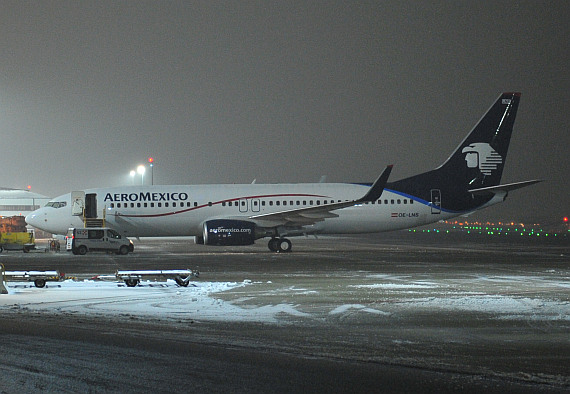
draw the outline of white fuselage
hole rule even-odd
[[[312,184],[274,184],[159,186],[131,186],[85,190],[85,194],[95,196],[97,217],[105,219],[105,225],[114,229],[127,236],[141,237],[164,236],[200,236],[203,232],[203,222],[219,218],[226,219],[244,220],[264,214],[294,210],[302,208],[356,200],[367,192],[369,186],[354,184],[334,184],[316,183]],[[379,200],[332,211],[333,216],[302,227],[302,231],[290,231],[289,235],[310,234],[335,234],[372,233],[414,227],[460,215],[466,212],[447,212],[427,201],[397,192],[385,188]],[[33,226],[55,234],[65,234],[70,227],[83,227],[83,216],[72,216],[72,194],[68,193],[52,200],[53,202],[27,216],[26,221]],[[284,227],[284,234],[289,234]]]

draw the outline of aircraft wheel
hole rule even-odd
[[[279,239],[275,238],[271,238],[268,243],[268,247],[270,251],[274,252],[278,252],[279,248]]]
[[[125,283],[128,287],[136,287],[139,282],[139,280],[137,279],[127,279],[126,278]]]
[[[40,279],[36,279],[34,282],[35,287],[40,288],[41,288],[45,287],[46,283],[46,280],[44,279],[38,278]]]
[[[181,277],[177,277],[176,276],[175,281],[179,286],[184,287],[188,287],[189,283],[189,281],[184,281],[186,280]]]
[[[292,245],[291,241],[285,238],[282,238],[278,240],[278,252],[281,253],[288,253],[292,251]]]

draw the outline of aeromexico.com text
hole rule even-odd
[[[251,234],[252,229],[248,228],[225,228],[220,226],[218,227],[213,229],[209,229],[210,234],[211,233],[239,233],[239,232],[243,233],[247,233]]]
[[[137,193],[107,193],[104,200],[105,202],[109,201],[114,202],[132,202],[147,201],[151,202],[168,201],[185,201],[189,199],[188,194],[183,192],[181,193],[174,192],[172,193],[167,192],[163,193],[157,192],[152,193],[150,192],[141,192]]]

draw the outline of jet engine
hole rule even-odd
[[[223,219],[218,219],[214,220],[205,221],[203,228],[204,240],[204,244],[209,245],[227,246],[236,245],[250,245],[254,243],[255,239],[255,224],[251,222],[246,221]]]

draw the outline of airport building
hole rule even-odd
[[[0,188],[0,218],[16,216],[25,216],[37,209],[45,205],[50,199],[43,195],[26,190],[5,188]]]

